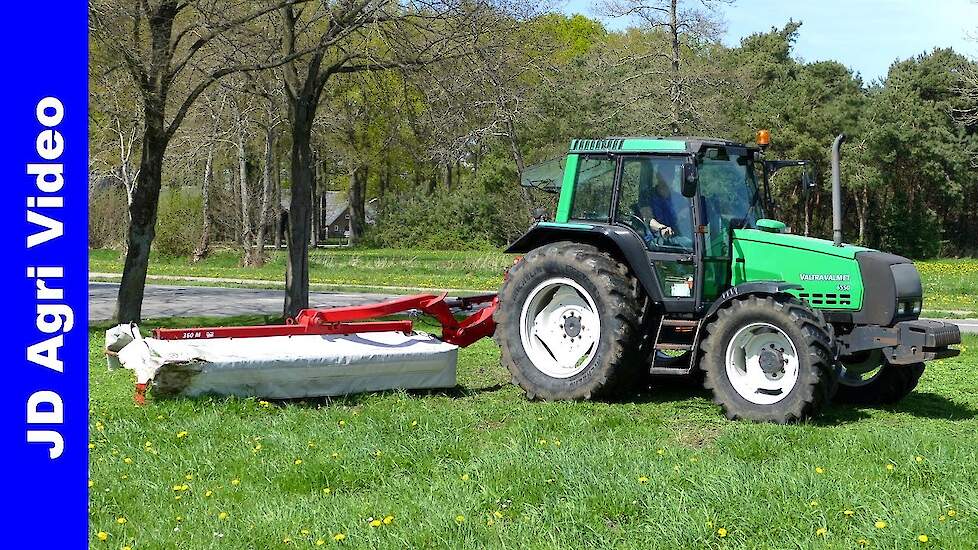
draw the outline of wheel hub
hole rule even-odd
[[[772,377],[782,372],[787,361],[780,350],[769,348],[761,351],[758,358],[759,366],[765,375]]]
[[[569,311],[564,317],[561,327],[567,337],[574,338],[578,337],[580,334],[582,329],[581,318],[576,315],[573,311]]]

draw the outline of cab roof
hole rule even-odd
[[[676,136],[670,137],[652,136],[650,137],[612,137],[597,139],[574,139],[571,143],[568,153],[617,153],[624,152],[639,153],[643,152],[660,153],[697,153],[704,147],[713,146],[736,147],[750,147],[745,144],[719,138],[692,136]]]

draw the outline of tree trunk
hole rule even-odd
[[[857,194],[857,206],[858,228],[858,241],[861,246],[866,246],[867,242],[867,234],[866,236],[869,195],[868,190],[864,185]]]
[[[264,168],[262,178],[262,194],[255,247],[255,251],[251,258],[250,265],[255,266],[263,265],[265,258],[264,250],[266,238],[266,228],[271,222],[269,218],[272,210],[273,190],[273,178],[272,174],[275,163],[274,149],[275,135],[274,127],[270,125],[266,129],[264,155]]]
[[[311,181],[310,203],[312,207],[310,211],[310,220],[311,224],[310,239],[310,244],[313,248],[317,245],[320,239],[321,207],[321,200],[319,194],[319,183],[321,176],[321,167],[319,163],[319,155],[313,152],[314,166],[313,177]]]
[[[681,132],[680,109],[682,94],[682,87],[680,75],[680,51],[678,11],[677,0],[671,0],[670,13],[670,26],[672,54],[671,66],[672,68],[671,97],[671,128],[674,135],[679,135]]]
[[[313,175],[312,171],[313,163],[311,144],[310,145],[314,108],[308,98],[300,97],[290,101],[290,116],[292,123],[292,143],[290,172],[291,178],[291,191],[288,230],[288,260],[286,274],[286,292],[284,306],[284,317],[289,318],[295,317],[301,309],[309,307],[309,284],[308,255],[310,235],[310,203]]]
[[[365,197],[367,184],[368,168],[366,165],[361,165],[354,170],[350,177],[349,203],[350,217],[350,245],[358,244],[362,238],[365,226]]]
[[[214,144],[211,142],[208,149],[208,153],[205,165],[203,182],[202,187],[202,200],[203,220],[201,236],[198,246],[194,252],[192,258],[192,263],[197,263],[209,255],[209,249],[212,227],[212,219],[210,201],[210,188],[213,175]]]
[[[275,227],[276,227],[274,244],[276,249],[281,249],[283,244],[282,237],[285,230],[283,212],[281,206],[282,191],[281,180],[281,155],[276,147],[275,153],[274,192],[274,199]]]
[[[145,109],[145,122],[139,172],[129,208],[130,222],[127,235],[127,248],[122,278],[120,283],[115,316],[118,323],[137,323],[141,321],[141,309],[151,247],[155,233],[162,179],[162,169],[166,146],[168,142],[164,132],[164,111],[162,102],[157,105],[147,105]]]
[[[239,166],[239,179],[241,244],[244,250],[244,263],[248,264],[252,250],[252,227],[250,213],[249,165],[249,152],[247,147],[244,123],[239,114],[237,138],[237,150]]]

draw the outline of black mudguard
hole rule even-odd
[[[753,281],[734,286],[724,291],[710,307],[707,312],[704,318],[709,319],[713,317],[717,311],[731,301],[740,297],[753,294],[757,295],[772,296],[787,294],[786,290],[793,290],[802,289],[801,285],[779,281]]]
[[[522,254],[551,243],[563,241],[579,242],[594,245],[600,250],[605,251],[630,268],[632,272],[642,285],[648,297],[654,302],[661,303],[662,293],[655,273],[651,266],[643,241],[632,230],[605,224],[561,224],[542,222],[533,226],[507,249],[506,253]]]

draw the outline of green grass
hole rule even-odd
[[[392,286],[481,290],[494,290],[501,284],[503,270],[512,263],[512,256],[497,252],[366,249],[317,249],[310,253],[310,280],[315,285],[321,285],[337,290],[369,290]],[[978,259],[942,259],[916,262],[922,277],[925,291],[925,314],[934,317],[978,317]],[[241,268],[241,254],[236,251],[220,251],[198,264],[191,264],[187,258],[152,258],[149,274],[161,276],[194,276],[242,279],[265,279],[270,283],[250,283],[243,286],[280,288],[284,282],[285,256],[283,251],[273,251],[270,262],[260,268]],[[90,253],[90,268],[92,272],[121,273],[122,263],[118,251],[96,250]],[[170,280],[183,286],[189,282]]]
[[[834,407],[814,423],[795,427],[726,421],[702,389],[671,382],[616,402],[542,403],[525,401],[498,363],[498,350],[489,339],[461,351],[457,389],[437,392],[387,392],[340,399],[270,403],[234,398],[154,400],[139,408],[132,403],[132,374],[104,369],[101,326],[91,332],[91,539],[93,548],[314,548],[320,538],[326,547],[375,548],[608,548],[855,548],[862,538],[873,548],[976,547],[978,525],[978,338],[966,337],[962,357],[931,363],[917,391],[893,409]],[[392,524],[371,528],[369,520],[393,515]],[[182,323],[198,325],[217,321],[194,318]],[[238,318],[235,322],[254,324],[266,318]],[[98,530],[109,534],[106,543],[96,540]],[[331,538],[337,532],[347,537],[340,545]],[[916,541],[921,533],[930,537],[927,546]]]
[[[334,286],[393,286],[482,290],[496,289],[501,284],[504,269],[512,263],[512,257],[500,252],[362,249],[335,248],[311,250],[309,259],[311,283]],[[272,251],[270,260],[260,268],[242,267],[240,251],[225,250],[216,252],[202,262],[193,265],[186,257],[168,258],[152,256],[149,274],[163,276],[190,276],[269,280],[279,287],[284,280],[287,259],[284,251]],[[90,272],[121,273],[123,263],[119,253],[111,250],[92,250],[90,254]]]

